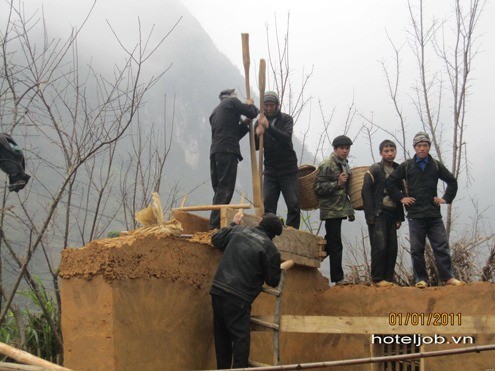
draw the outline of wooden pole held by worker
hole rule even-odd
[[[264,59],[261,59],[259,66],[259,79],[260,101],[260,118],[264,113],[264,99],[266,83],[266,63]],[[260,185],[261,195],[263,192],[263,167],[264,153],[263,149],[264,143],[264,134],[259,137],[259,169]],[[256,216],[262,216],[261,214]]]
[[[256,215],[263,214],[262,207],[262,201],[260,177],[259,175],[256,158],[255,137],[252,120],[248,120],[250,144],[251,165],[252,175],[253,197],[253,201]],[[243,61],[245,76],[246,98],[250,100],[250,90],[249,73],[250,63],[249,40],[249,34],[245,33],[241,34],[242,43]]]

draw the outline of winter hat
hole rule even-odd
[[[422,142],[426,142],[431,145],[431,141],[429,135],[425,132],[418,132],[414,137],[413,142],[413,146],[415,146],[419,143]]]
[[[219,98],[220,100],[231,97],[235,97],[236,96],[235,89],[227,89],[220,92]]]
[[[281,235],[281,234],[283,230],[283,224],[279,217],[278,217],[272,213],[267,213],[265,214],[264,214],[260,223],[259,222],[259,227],[267,233],[272,240],[275,235]]]
[[[266,91],[264,95],[264,103],[273,103],[277,105],[279,104],[279,97],[277,93],[273,91]]]
[[[347,145],[349,146],[353,144],[352,140],[348,137],[345,135],[340,135],[336,137],[335,137],[332,143],[332,144],[333,147],[337,147]]]

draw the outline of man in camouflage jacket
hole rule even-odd
[[[332,144],[334,148],[334,152],[324,161],[320,164],[317,178],[315,182],[315,190],[319,197],[320,219],[325,221],[326,234],[325,238],[327,242],[325,247],[330,259],[330,271],[331,281],[339,285],[348,284],[344,279],[344,273],[342,267],[342,256],[343,248],[341,236],[341,228],[342,220],[348,218],[352,222],[354,219],[354,211],[351,205],[348,195],[348,183],[350,170],[347,159],[352,143],[351,139],[344,135],[340,135],[333,140]]]

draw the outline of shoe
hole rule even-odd
[[[397,285],[393,283],[385,280],[381,280],[383,281],[373,282],[373,284],[372,285],[376,287],[390,287],[395,286]]]
[[[445,284],[443,285],[448,286],[460,286],[465,285],[465,282],[460,280],[458,280],[454,278],[451,278],[443,283]]]
[[[428,286],[427,282],[422,280],[422,281],[417,282],[415,285],[416,288],[418,288],[422,289],[427,287]]]
[[[10,192],[14,191],[17,192],[25,187],[27,183],[26,181],[21,179],[22,180],[19,180],[10,185],[9,186],[9,190]]]
[[[352,282],[350,282],[344,279],[341,280],[336,282],[335,285],[337,286],[341,286],[352,285]]]

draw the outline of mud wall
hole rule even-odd
[[[182,370],[215,368],[211,305],[208,291],[221,254],[208,244],[157,236],[126,237],[93,241],[84,248],[64,250],[60,267],[62,306],[62,323],[66,367],[78,370]],[[288,272],[282,304],[282,313],[296,315],[356,316],[387,316],[391,312],[455,312],[464,315],[495,315],[495,284],[473,284],[462,287],[429,288],[424,290],[412,288],[376,288],[365,286],[356,286],[329,288],[327,280],[314,268],[296,266]],[[370,335],[281,333],[281,359],[284,364],[370,357]],[[494,352],[425,360],[428,368],[442,370],[460,364],[469,365],[469,369],[481,369],[493,367]],[[256,332],[252,336],[251,359],[270,364],[274,358],[271,333]],[[253,314],[273,315],[274,299],[262,293],[253,306]],[[495,343],[493,335],[478,335],[476,345]],[[337,368],[343,370],[370,370],[370,365]]]

